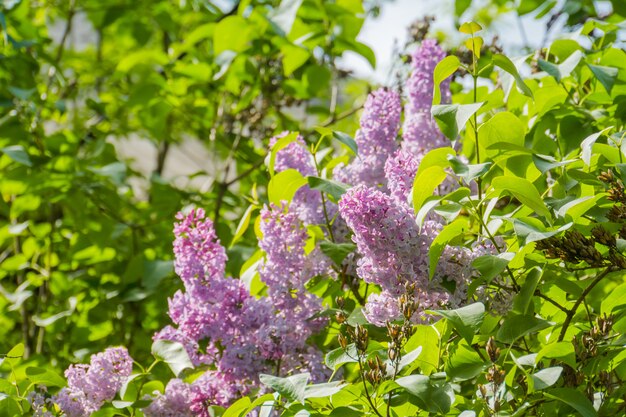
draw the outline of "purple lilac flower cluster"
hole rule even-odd
[[[132,360],[125,347],[108,348],[103,352],[91,356],[90,365],[81,364],[72,365],[64,372],[68,382],[68,386],[62,389],[57,395],[52,398],[53,402],[57,403],[67,417],[86,417],[100,409],[104,402],[112,400],[120,388],[130,375],[132,371]]]
[[[316,175],[315,167],[310,154],[302,137],[299,134],[296,141],[292,142],[277,152],[274,166],[275,172],[280,172],[289,169],[294,169],[304,176]],[[324,218],[320,191],[312,190],[307,184],[298,190],[291,201],[290,208],[305,224],[320,224],[324,222]],[[272,149],[280,139],[286,136],[290,132],[282,132],[282,133],[270,139],[270,149]]]
[[[396,139],[399,130],[402,106],[400,97],[397,92],[381,88],[370,94],[365,103],[363,113],[360,120],[360,128],[357,132],[355,139],[358,145],[359,156],[346,166],[338,167],[335,171],[335,179],[345,183],[355,185],[365,185],[375,187],[386,185],[384,171],[385,163],[389,155],[393,154],[398,147]]]
[[[365,316],[372,323],[383,326],[386,321],[398,319],[401,315],[399,299],[411,287],[410,294],[419,307],[412,317],[414,323],[432,319],[424,310],[446,307],[455,307],[465,302],[468,285],[474,272],[471,266],[472,260],[481,255],[496,252],[492,245],[480,245],[473,249],[450,246],[444,249],[432,279],[429,279],[429,248],[443,226],[437,217],[432,216],[421,228],[417,225],[409,199],[414,179],[423,156],[432,149],[450,145],[435,123],[430,113],[434,85],[433,80],[433,71],[438,62],[446,56],[434,40],[425,40],[412,57],[413,72],[407,83],[408,101],[405,107],[405,120],[403,128],[403,140],[398,150],[389,145],[377,158],[384,160],[384,173],[386,180],[386,188],[362,181],[353,181],[354,187],[347,192],[339,203],[339,212],[353,233],[352,240],[356,243],[358,252],[356,274],[365,281],[379,286],[382,292],[370,294],[364,309]],[[446,193],[452,191],[457,185],[447,179],[438,191]],[[441,84],[443,101],[449,100],[449,82]],[[389,136],[388,140],[395,140],[395,136]]]
[[[171,382],[163,394],[158,394],[145,412],[146,416],[179,415],[209,416],[207,405],[227,405],[257,385],[259,373],[275,373],[280,362],[279,374],[287,374],[296,369],[307,368],[311,361],[320,362],[322,356],[306,344],[306,339],[323,324],[320,320],[306,320],[321,308],[320,300],[305,291],[304,284],[308,279],[328,269],[320,254],[313,253],[305,254],[306,231],[297,215],[277,207],[263,209],[261,226],[264,236],[259,246],[268,252],[259,269],[259,274],[268,286],[269,296],[257,299],[251,295],[241,280],[225,277],[226,254],[216,235],[211,220],[207,219],[202,209],[196,209],[185,215],[179,213],[174,229],[175,270],[183,282],[184,290],[176,293],[170,301],[169,314],[175,326],[168,326],[155,335],[155,339],[164,339],[178,342],[185,346],[194,365],[210,365],[210,369],[189,385],[181,381]],[[173,410],[181,410],[189,414],[176,414]]]
[[[435,40],[428,39],[423,41],[421,45],[412,55],[411,61],[413,69],[412,73],[407,82],[408,101],[405,107],[405,118],[403,126],[403,139],[402,148],[408,151],[420,160],[426,152],[437,147],[448,146],[449,142],[443,136],[431,115],[431,108],[434,86],[433,73],[436,66],[445,56],[445,51],[439,46]],[[440,85],[443,102],[448,101],[450,96],[449,81],[445,81]]]

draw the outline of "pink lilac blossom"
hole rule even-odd
[[[348,166],[340,166],[335,169],[334,176],[338,181],[354,185],[361,184],[376,187],[385,185],[384,166],[387,159],[398,147],[396,139],[400,125],[401,111],[402,107],[400,97],[397,92],[382,88],[375,91],[369,95],[364,106],[364,110],[360,120],[360,128],[357,132],[355,137],[358,147],[358,156]]]
[[[433,74],[436,66],[446,55],[445,51],[439,46],[436,40],[432,39],[425,39],[411,56],[411,65],[413,69],[412,73],[407,81],[408,101],[407,110],[409,113],[424,112],[430,114],[430,110],[433,98],[434,80]],[[445,102],[449,101],[449,80],[445,80],[440,86],[442,95],[442,101]]]
[[[172,388],[172,393],[156,397],[150,409],[155,414],[168,407],[168,397],[177,396],[176,404],[183,404],[180,395],[187,395],[189,413],[195,416],[208,416],[208,405],[226,406],[258,384],[258,373],[273,373],[276,369],[276,361],[281,361],[281,374],[289,374],[297,368],[307,368],[309,349],[305,340],[324,323],[322,319],[306,320],[321,308],[321,300],[305,291],[304,284],[317,274],[328,272],[328,262],[320,252],[305,253],[305,245],[308,235],[300,218],[294,213],[275,208],[262,211],[262,228],[264,239],[260,246],[268,253],[258,272],[267,280],[270,296],[258,298],[251,296],[243,281],[225,277],[226,254],[215,233],[212,223],[200,208],[185,215],[179,214],[175,226],[175,266],[183,281],[185,291],[178,291],[169,301],[169,314],[176,326],[167,326],[153,337],[181,343],[188,352],[194,365],[208,364],[211,368],[201,376],[187,389],[177,385]]]
[[[163,394],[155,391],[155,396],[151,404],[143,410],[145,417],[194,417],[191,411],[193,394],[191,385],[186,383],[176,378],[169,381]]]
[[[31,391],[27,396],[27,400],[30,404],[33,417],[52,417],[55,415],[47,409],[53,410],[54,405],[51,399],[44,394],[47,390],[45,386],[41,386],[40,389],[44,392],[35,391]]]
[[[424,310],[459,304],[464,298],[468,283],[471,279],[473,271],[470,266],[473,254],[469,249],[458,247],[447,247],[442,254],[433,278],[429,280],[429,262],[428,251],[434,239],[440,231],[441,224],[428,220],[421,229],[417,225],[408,205],[398,204],[388,195],[379,190],[362,186],[358,186],[349,190],[339,203],[340,212],[353,233],[353,240],[361,257],[357,263],[357,275],[367,282],[379,285],[381,289],[381,294],[373,294],[368,298],[364,313],[367,319],[374,324],[382,325],[387,321],[399,318],[398,298],[406,291],[406,283],[416,283],[413,297],[418,303],[418,310],[411,319],[415,322],[421,322],[431,320]],[[453,283],[453,292],[446,288],[446,283]]]
[[[441,133],[431,114],[431,107],[433,98],[434,82],[433,73],[436,66],[445,56],[445,52],[439,46],[435,40],[428,39],[423,41],[421,45],[412,56],[412,64],[413,70],[406,84],[408,102],[405,107],[405,118],[403,126],[403,137],[402,148],[408,151],[420,160],[426,152],[432,149],[450,145],[449,141]],[[445,80],[440,86],[442,97],[442,102],[448,102],[450,98],[449,80]]]
[[[274,165],[275,172],[281,172],[288,169],[294,169],[304,176],[309,176],[316,175],[316,170],[310,153],[306,148],[306,144],[299,134],[295,141],[290,143],[276,153]],[[323,212],[321,195],[319,191],[311,189],[308,185],[305,185],[297,191],[292,200],[290,208],[305,224],[321,224],[325,221]],[[282,133],[270,139],[270,150],[274,147],[279,140],[291,132],[282,132]],[[329,208],[329,202],[327,201],[327,211]]]
[[[68,381],[68,386],[62,389],[53,399],[68,417],[77,417],[88,416],[99,409],[105,401],[112,400],[132,371],[132,361],[125,347],[111,348],[92,356],[89,365],[72,365],[66,370],[65,375]]]

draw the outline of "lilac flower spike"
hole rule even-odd
[[[108,348],[103,352],[93,355],[89,365],[72,365],[64,372],[68,382],[68,386],[60,391],[53,399],[68,417],[86,417],[100,409],[104,402],[112,400],[132,371],[132,361],[125,347]]]

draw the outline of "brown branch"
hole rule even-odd
[[[596,276],[593,280],[585,289],[576,301],[572,308],[568,312],[562,328],[558,338],[558,342],[563,341],[567,330],[578,308],[585,298],[591,291],[608,273],[612,271],[612,268],[608,268]]]

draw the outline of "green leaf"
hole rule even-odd
[[[331,351],[325,355],[325,363],[328,367],[334,371],[336,370],[344,364],[349,363],[354,363],[358,362],[358,353],[355,344],[350,344],[344,349],[340,347]]]
[[[337,266],[341,266],[342,263],[345,258],[356,249],[356,245],[349,243],[336,243],[329,241],[322,241],[319,245],[322,252],[332,260]]]
[[[479,101],[479,103],[467,104],[462,105],[458,104],[440,105],[432,105],[432,114],[443,134],[450,140],[455,140],[460,132],[465,126],[467,122],[474,113],[477,112],[484,103]]]
[[[495,54],[493,57],[493,61],[494,65],[502,69],[511,75],[515,80],[518,87],[523,94],[533,99],[533,94],[529,87],[525,83],[514,64],[509,58],[504,55],[500,54]]]
[[[433,77],[434,84],[433,99],[433,104],[435,105],[441,103],[441,97],[440,84],[446,79],[452,75],[460,66],[460,62],[458,58],[453,55],[449,55],[437,64],[434,70]]]
[[[336,394],[349,384],[342,383],[336,380],[336,382],[324,383],[306,386],[304,394],[304,399],[313,398],[320,398],[329,397]]]
[[[513,303],[513,311],[523,315],[529,313],[529,307],[538,284],[541,279],[543,271],[538,267],[534,267],[527,275],[520,291],[515,297]]]
[[[595,143],[599,137],[612,128],[613,127],[607,127],[601,131],[590,135],[585,138],[581,143],[581,158],[587,166],[590,166],[592,153],[592,148]]]
[[[555,384],[558,380],[562,372],[563,368],[561,367],[549,367],[541,370],[531,375],[533,383],[534,390],[541,390],[549,387]]]
[[[419,165],[418,170],[416,174],[418,177],[422,173],[427,169],[433,166],[438,166],[444,168],[450,166],[450,159],[456,156],[456,153],[454,149],[450,147],[445,147],[441,148],[436,148],[429,151],[424,156],[421,161]]]
[[[62,387],[66,385],[66,380],[61,376],[51,369],[42,368],[38,367],[26,367],[26,374],[31,383],[40,385],[44,385],[48,387]]]
[[[478,138],[481,148],[481,155],[493,158],[501,154],[503,150],[508,150],[509,146],[524,148],[525,127],[519,118],[510,112],[499,112],[480,126],[478,130]]]
[[[475,22],[471,21],[470,22],[466,22],[461,25],[459,29],[459,32],[466,34],[470,34],[471,35],[482,30],[483,29],[481,25]]]
[[[481,275],[487,283],[504,271],[506,267],[516,254],[507,252],[508,253],[502,253],[498,255],[485,255],[478,257],[472,261],[472,266],[479,271]]]
[[[485,315],[485,307],[480,301],[454,310],[434,310],[433,313],[435,313],[446,318],[463,338],[467,341],[470,345],[474,336],[477,333],[481,326]]]
[[[253,38],[254,30],[245,18],[237,15],[228,16],[220,21],[215,28],[213,40],[214,54],[218,55],[226,51],[231,51],[236,53],[243,52],[248,46],[249,41]]]
[[[534,316],[526,315],[509,315],[503,321],[496,334],[496,339],[504,343],[511,343],[519,338],[531,333],[539,331],[552,326],[555,324]]]
[[[537,354],[535,361],[535,363],[539,364],[543,358],[552,359],[557,359],[575,369],[577,367],[576,360],[576,356],[573,344],[570,342],[556,342],[545,345]]]
[[[600,313],[609,315],[614,312],[623,311],[626,307],[626,284],[621,284],[611,290],[607,296],[602,300]]]
[[[455,13],[456,17],[461,17],[464,12],[471,6],[472,1],[470,0],[455,0]]]
[[[562,63],[557,65],[541,59],[538,60],[538,64],[541,69],[547,73],[552,76],[559,82],[564,78],[570,75],[579,64],[584,55],[580,50],[576,50],[566,59]]]
[[[423,350],[422,346],[418,346],[418,347],[407,353],[402,356],[400,361],[398,365],[398,372],[402,371],[405,367],[411,364],[418,359],[418,358],[421,354]]]
[[[433,277],[440,257],[448,242],[461,235],[467,230],[469,226],[467,218],[457,218],[457,219],[443,228],[435,238],[431,244],[429,252],[429,280]]]
[[[14,366],[20,362],[23,357],[25,350],[24,344],[23,343],[19,343],[16,345],[6,354],[5,359],[7,363],[8,363],[12,366]]]
[[[152,344],[152,353],[157,359],[161,360],[167,364],[175,375],[178,376],[186,369],[193,369],[194,367],[185,348],[181,343],[159,339]]]
[[[432,413],[447,414],[455,400],[455,394],[450,384],[434,384],[430,377],[423,375],[411,375],[399,378],[395,382],[410,394],[418,399],[418,403],[421,408]]]
[[[32,167],[33,165],[28,154],[21,145],[15,145],[7,147],[0,150],[11,159],[16,162],[29,167]]]
[[[604,87],[609,94],[610,94],[617,78],[618,72],[619,72],[618,68],[588,64],[587,64],[590,69],[594,75],[598,80]]]
[[[444,180],[447,176],[447,174],[443,168],[439,166],[432,166],[415,176],[412,194],[413,206],[416,213],[420,210],[422,206],[428,197],[432,196],[435,190]]]
[[[251,401],[249,397],[242,397],[233,403],[224,413],[221,417],[242,417],[246,415],[249,410],[250,404],[251,406]]]
[[[277,205],[280,205],[282,201],[290,202],[293,198],[295,194],[302,186],[307,184],[307,179],[300,174],[297,170],[292,169],[288,169],[281,172],[272,177],[268,185],[268,197],[270,202]]]
[[[544,393],[544,396],[548,398],[558,400],[568,405],[577,411],[583,417],[597,417],[597,413],[590,401],[576,389],[570,388],[556,388]]]
[[[310,188],[324,192],[328,194],[333,197],[335,201],[338,201],[341,197],[347,190],[344,184],[331,180],[322,178],[315,176],[308,176],[307,179]]]
[[[260,374],[259,377],[260,382],[266,386],[274,390],[291,401],[296,401],[304,403],[305,398],[306,387],[310,377],[310,373],[303,373],[295,375],[286,378],[282,378],[265,374]]]
[[[295,71],[299,68],[310,58],[311,54],[307,49],[294,45],[287,43],[281,45],[280,49],[283,56],[282,63],[285,76],[290,76]]]
[[[332,134],[333,138],[337,139],[340,142],[345,145],[356,155],[358,154],[358,146],[355,140],[349,135],[343,132],[337,131],[333,131]]]
[[[459,380],[459,381],[471,379],[480,374],[487,366],[487,365],[474,349],[463,339],[456,347],[456,349],[450,356],[445,368],[448,375],[455,380]]]
[[[250,205],[246,210],[243,215],[238,225],[230,245],[230,249],[241,239],[248,228],[250,223],[251,217],[253,212],[259,208],[255,205]]]
[[[541,216],[550,217],[550,213],[538,191],[532,183],[526,179],[512,176],[501,176],[496,178],[492,182],[492,186],[498,195],[504,192],[509,192],[523,204],[527,206]]]
[[[490,162],[479,164],[465,164],[463,161],[456,157],[450,157],[449,161],[454,173],[458,176],[462,178],[468,183],[474,179],[479,177],[487,173],[492,165],[492,163]]]
[[[478,58],[480,58],[481,50],[482,47],[484,42],[483,38],[481,37],[476,36],[465,40],[464,44],[468,50],[472,52]]]

